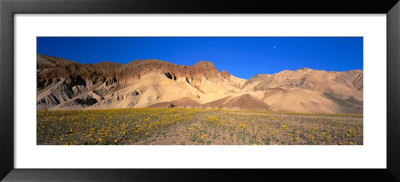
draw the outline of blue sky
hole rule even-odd
[[[279,72],[286,69],[291,70],[295,70],[304,67],[321,70],[332,71],[344,71],[356,69],[363,69],[363,37],[37,37],[37,53],[46,55],[59,57],[75,61],[81,63],[96,63],[105,61],[109,61],[121,63],[128,63],[137,59],[158,59],[181,65],[192,65],[201,60],[211,61],[220,70],[226,70],[235,76],[248,79],[256,74],[266,73],[271,74]]]

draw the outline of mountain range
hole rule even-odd
[[[258,74],[247,80],[233,76],[227,71],[219,71],[211,62],[201,61],[191,66],[174,64],[156,59],[136,60],[126,64],[122,64],[110,62],[104,62],[93,64],[83,64],[61,58],[43,55],[37,55],[37,109],[56,110],[101,109],[122,108],[167,107],[208,108],[266,110],[290,112],[325,113],[363,113],[363,70],[352,70],[340,72],[317,70],[302,68],[294,71],[286,70],[273,74]]]

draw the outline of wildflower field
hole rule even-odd
[[[363,145],[363,114],[317,114],[273,112],[259,111],[204,109],[167,108],[142,108],[138,109],[83,110],[75,111],[37,111],[37,145],[44,145]]]

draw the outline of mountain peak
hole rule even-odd
[[[147,59],[143,60],[138,59],[134,60],[127,64],[134,65],[144,64],[151,63],[167,63],[164,61],[162,61],[158,59]]]
[[[309,68],[303,67],[298,70],[312,70]]]
[[[216,68],[213,63],[208,61],[202,61],[204,60],[200,61],[193,65],[193,67],[208,69],[216,69]]]
[[[79,63],[69,60],[52,56],[42,55],[43,54],[38,54],[37,57],[37,61],[38,65],[49,65],[56,66],[72,64],[79,64]]]

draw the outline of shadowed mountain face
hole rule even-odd
[[[343,72],[329,72],[304,68],[294,71],[285,70],[275,74],[258,74],[248,80],[238,78],[225,71],[219,71],[211,62],[201,61],[191,66],[173,64],[158,60],[136,60],[126,64],[121,64],[109,62],[105,62],[94,64],[83,64],[59,58],[41,55],[37,55],[37,108],[53,110],[64,109],[102,109],[113,108],[166,107],[214,108],[233,109],[249,109],[283,111],[300,112],[333,113],[363,113],[363,70],[354,70]]]

